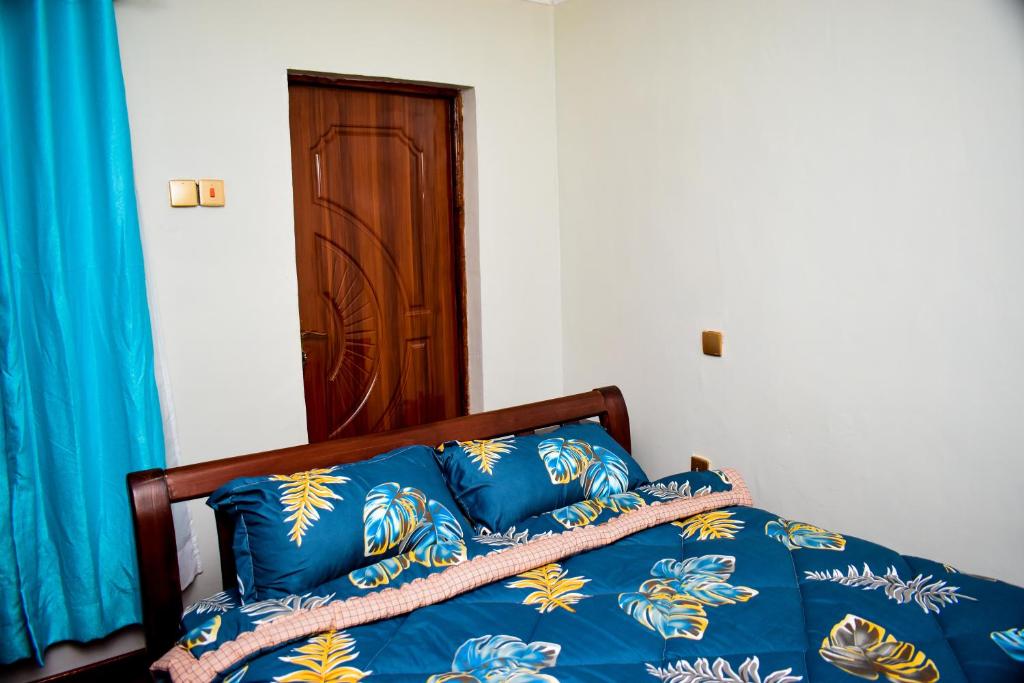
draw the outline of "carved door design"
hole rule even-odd
[[[402,427],[464,414],[466,401],[462,255],[455,159],[457,93],[415,88],[410,92],[362,83],[338,84],[294,77],[289,85],[298,286],[308,435],[311,442]]]

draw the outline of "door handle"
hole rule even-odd
[[[310,339],[327,339],[328,336],[326,332],[315,330],[300,330],[300,338],[303,342]],[[305,368],[309,360],[307,352],[303,349],[301,355],[302,367]]]

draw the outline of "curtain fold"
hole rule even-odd
[[[127,472],[164,465],[160,406],[154,379],[152,342],[134,189],[128,123],[112,3],[108,0],[3,0],[0,4],[0,384],[0,448],[0,663],[33,656],[39,661],[48,644],[67,639],[83,641],[100,637],[139,619],[137,575],[125,481]]]

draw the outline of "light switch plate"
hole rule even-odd
[[[197,190],[195,181],[191,179],[176,179],[169,181],[169,195],[171,207],[192,207],[197,206],[198,202]]]
[[[702,332],[702,348],[705,355],[718,357],[722,356],[723,342],[723,332],[714,330],[706,330]]]
[[[200,205],[205,206],[221,207],[225,205],[224,181],[219,179],[199,179],[199,199]]]

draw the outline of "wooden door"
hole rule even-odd
[[[343,84],[313,77],[291,77],[289,85],[297,267],[307,423],[310,442],[397,428],[464,414],[466,405],[461,210],[457,171],[458,91],[359,82]]]

